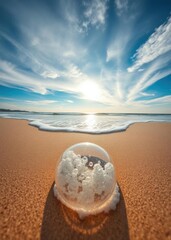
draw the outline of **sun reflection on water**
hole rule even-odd
[[[87,129],[90,129],[91,130],[95,128],[96,124],[96,116],[93,114],[89,115],[87,115],[86,118],[85,123],[87,127]]]

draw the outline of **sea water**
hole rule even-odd
[[[21,119],[28,120],[30,125],[37,127],[41,130],[52,131],[79,132],[86,133],[101,134],[122,131],[126,130],[131,124],[141,122],[171,122],[171,114],[114,114],[110,113],[94,114],[70,113],[46,113],[24,112],[10,112],[0,111],[0,118],[6,118]]]

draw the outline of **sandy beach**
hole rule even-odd
[[[170,203],[171,193],[171,123],[140,123],[132,125],[124,132],[101,135],[97,135],[73,133],[63,133],[39,131],[37,128],[29,126],[27,121],[22,120],[0,119],[0,187],[1,191],[0,198],[0,239],[39,239],[43,240],[54,239],[66,240],[71,239],[91,239],[106,240],[119,239],[141,239],[160,240],[171,239],[171,207]],[[55,166],[60,156],[66,148],[73,144],[85,141],[96,143],[106,149],[112,158],[115,166],[117,177],[117,181],[120,187],[121,195],[121,199],[115,211],[112,211],[108,214],[100,214],[96,216],[92,216],[80,221],[76,213],[65,207],[54,197],[52,188],[54,183]]]

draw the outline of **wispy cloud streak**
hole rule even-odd
[[[128,92],[128,101],[131,100],[135,99],[140,96],[141,92],[158,81],[163,79],[171,74],[171,69],[166,68],[166,67],[171,61],[170,56],[165,55],[167,56],[158,59],[152,63],[150,67],[146,70],[142,72],[142,76],[140,78],[139,73],[137,77],[137,75],[131,75],[135,77],[133,78],[138,78],[134,85],[132,85],[130,90]]]
[[[105,24],[107,8],[107,4],[108,0],[94,0],[92,1],[83,3],[85,4],[85,12],[84,10],[85,21],[83,23],[83,27],[86,27],[86,29],[89,25],[97,27],[97,28]]]
[[[117,9],[117,14],[120,16],[127,10],[128,6],[128,0],[115,0],[115,4]]]
[[[137,105],[152,105],[156,104],[159,105],[170,104],[171,102],[171,95],[168,95],[166,96],[155,98],[148,100],[137,101],[137,103],[136,101]]]
[[[134,60],[135,58],[135,61],[132,67],[129,67],[127,71],[132,72],[138,69],[143,65],[149,63],[157,58],[170,51],[171,51],[171,17],[170,17],[167,22],[159,26],[144,44],[138,49],[133,57]]]
[[[41,2],[32,0],[28,3],[16,0],[14,5],[14,1],[10,1],[11,4],[2,3],[8,11],[16,31],[12,31],[7,20],[6,26],[2,27],[0,31],[1,54],[0,59],[0,85],[29,92],[30,95],[40,95],[40,99],[44,99],[45,101],[26,100],[27,106],[37,107],[39,102],[41,106],[46,105],[50,107],[56,105],[50,97],[60,95],[61,99],[59,102],[72,107],[76,106],[79,101],[84,102],[93,101],[97,106],[108,107],[113,111],[116,109],[125,109],[140,103],[146,105],[154,104],[159,104],[160,100],[164,103],[164,98],[159,98],[155,101],[151,101],[158,96],[169,95],[169,90],[161,94],[162,89],[148,90],[150,86],[155,88],[155,83],[166,79],[171,73],[170,67],[171,61],[171,17],[164,23],[160,27],[156,28],[143,45],[139,44],[142,39],[144,33],[151,31],[156,26],[152,26],[147,29],[146,24],[142,21],[143,30],[139,27],[138,16],[140,9],[136,7],[136,15],[135,11],[136,2],[131,0],[104,0],[78,1],[74,0],[58,1],[54,1],[52,6],[48,1],[48,8],[45,0]],[[93,97],[85,93],[85,89],[78,87],[88,82],[98,87],[94,89],[99,91],[98,97]],[[141,46],[137,50],[135,46]]]

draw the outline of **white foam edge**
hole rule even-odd
[[[14,119],[18,119],[25,120],[29,121],[29,125],[36,127],[40,130],[44,131],[55,132],[76,132],[81,133],[100,134],[104,134],[118,132],[125,131],[132,125],[136,123],[140,123],[157,122],[171,122],[168,120],[153,119],[143,120],[144,119],[138,120],[134,120],[128,121],[119,126],[106,129],[98,130],[92,130],[94,129],[89,130],[85,129],[81,130],[74,127],[65,127],[63,128],[54,126],[50,126],[50,124],[48,123],[43,123],[41,119],[37,119],[35,120],[34,118],[26,117],[26,116],[22,118],[18,116],[12,116],[9,114],[1,114],[0,112],[0,118]]]
[[[69,205],[65,200],[60,197],[60,194],[58,194],[58,191],[56,185],[55,183],[53,189],[54,193],[54,196],[66,206],[69,208],[70,208],[78,213],[80,219],[84,219],[86,217],[90,215],[96,215],[103,212],[107,213],[111,210],[115,210],[118,203],[120,199],[120,195],[119,188],[118,184],[116,182],[115,188],[109,199],[107,199],[105,203],[98,208],[97,209],[93,209],[88,211],[82,208],[75,208]]]

